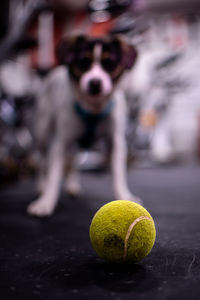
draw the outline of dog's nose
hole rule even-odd
[[[98,79],[92,79],[89,84],[89,93],[92,95],[98,95],[101,91],[101,81]]]

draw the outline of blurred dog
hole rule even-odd
[[[56,206],[62,181],[64,176],[64,167],[68,162],[67,175],[65,186],[70,194],[75,195],[80,192],[79,174],[76,165],[76,156],[80,144],[85,147],[90,146],[91,141],[102,138],[110,145],[111,153],[111,165],[113,180],[114,195],[116,199],[127,199],[139,202],[140,200],[131,193],[127,187],[126,176],[127,150],[125,134],[127,110],[126,101],[123,91],[118,88],[118,83],[125,71],[132,68],[136,61],[137,57],[137,53],[136,48],[118,37],[92,38],[81,35],[62,40],[58,48],[57,54],[60,65],[48,77],[44,85],[42,94],[38,101],[36,125],[36,137],[40,150],[41,157],[40,164],[40,186],[41,196],[35,201],[28,206],[28,213],[38,216],[44,216],[52,214]]]

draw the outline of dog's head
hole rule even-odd
[[[60,64],[64,64],[68,67],[70,76],[73,82],[76,86],[76,89],[83,105],[88,109],[94,111],[100,111],[103,107],[108,99],[109,99],[116,84],[126,69],[131,69],[135,62],[137,57],[137,52],[134,46],[130,45],[119,37],[107,37],[98,39],[80,35],[74,37],[63,39],[57,49],[57,56]]]

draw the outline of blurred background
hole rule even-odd
[[[139,58],[135,69],[124,79],[123,86],[126,92],[129,105],[129,121],[127,131],[127,138],[129,149],[129,163],[138,167],[149,167],[157,165],[164,167],[170,164],[183,164],[191,162],[199,165],[200,157],[200,60],[199,52],[200,42],[200,4],[198,0],[187,1],[183,0],[81,0],[1,0],[0,5],[0,183],[4,184],[13,180],[34,175],[37,169],[37,153],[33,138],[34,116],[34,107],[44,79],[57,64],[55,54],[55,48],[61,37],[77,30],[92,35],[121,34],[127,37],[138,48]],[[88,152],[80,152],[79,163],[80,169],[86,171],[104,169],[103,159],[97,149],[93,149]]]

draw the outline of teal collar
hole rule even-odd
[[[113,102],[111,99],[105,106],[101,112],[96,114],[97,113],[93,113],[89,112],[82,107],[79,102],[75,101],[73,102],[74,109],[76,113],[82,121],[84,125],[84,131],[83,135],[80,139],[79,141],[79,145],[83,148],[87,148],[91,147],[94,143],[96,139],[96,132],[98,125],[110,115],[112,111],[113,106]]]
[[[82,120],[87,121],[91,120],[95,121],[103,119],[109,116],[112,110],[113,106],[113,102],[111,99],[104,107],[102,111],[98,113],[92,113],[86,110],[86,109],[82,107],[80,103],[76,101],[74,101],[74,109],[75,111]]]

